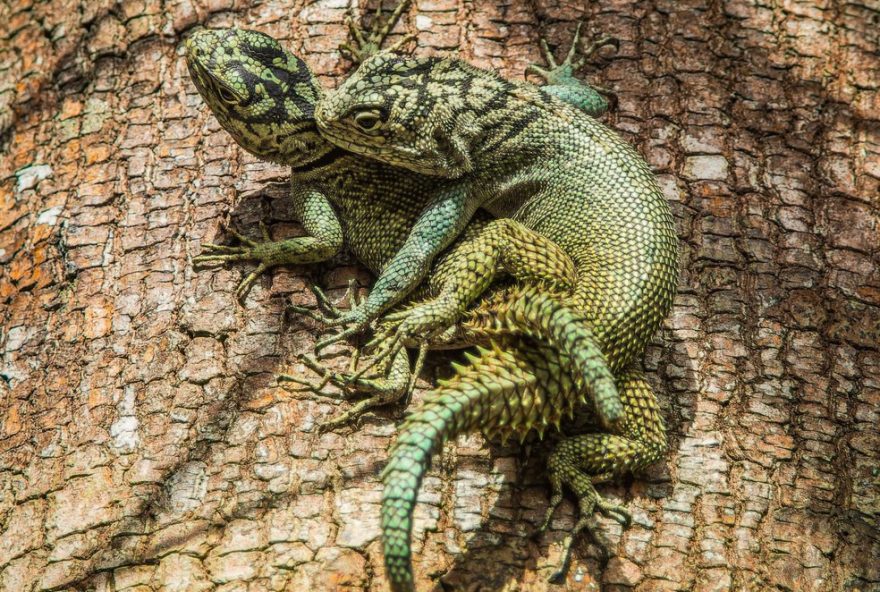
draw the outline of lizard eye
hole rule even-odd
[[[231,91],[224,87],[218,85],[217,89],[217,93],[220,99],[227,103],[232,103],[237,102],[237,98]]]
[[[361,129],[368,132],[377,130],[382,122],[382,113],[376,109],[370,109],[370,110],[359,112],[354,117],[355,124]]]

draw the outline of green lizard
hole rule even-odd
[[[293,197],[307,230],[315,236],[262,244],[247,241],[243,248],[214,247],[224,253],[201,258],[197,261],[259,260],[261,266],[242,283],[242,290],[266,267],[280,263],[322,260],[337,250],[343,233],[355,251],[372,269],[381,269],[381,260],[393,247],[371,259],[369,246],[401,245],[403,239],[378,225],[388,224],[387,212],[408,212],[410,222],[419,208],[407,209],[411,195],[437,187],[436,179],[426,185],[417,175],[403,174],[347,158],[325,147],[315,135],[308,107],[321,94],[304,65],[288,54],[271,40],[250,31],[201,32],[189,40],[186,54],[197,86],[223,125],[246,148],[264,158],[293,165],[292,175]],[[471,315],[464,332],[468,336],[502,334],[512,328],[528,334],[531,329],[538,335],[549,326],[578,343],[578,331],[567,331],[581,319],[557,314],[550,291],[533,287],[515,287],[498,293]],[[522,428],[535,427],[540,431],[572,410],[576,398],[571,398],[556,406],[557,400],[545,396],[527,374],[512,374],[501,364],[494,375],[485,353],[481,368],[490,370],[481,379],[509,384],[515,376],[523,395],[516,412],[508,419]],[[562,376],[572,361],[555,349],[505,335],[508,353],[521,350],[522,360],[540,360],[548,376],[547,385],[564,384],[567,391],[578,391],[581,403],[586,387]],[[548,282],[567,273],[550,272],[555,264],[534,260],[526,268],[545,268]],[[493,223],[527,232],[518,222],[497,220]],[[613,506],[595,498],[594,503],[604,511],[617,511]],[[465,239],[443,261],[456,260],[454,254],[470,242]],[[291,87],[295,96],[287,97],[278,80]],[[321,219],[328,209],[341,215],[336,219]],[[553,245],[542,245],[536,252],[553,253]],[[431,280],[442,277],[442,261]],[[530,241],[520,242],[520,247],[528,253]],[[500,248],[496,251],[516,253],[517,249]],[[371,192],[371,182],[377,184],[379,191]],[[400,192],[400,187],[408,187],[412,193]],[[478,221],[471,225],[480,235]],[[313,195],[330,189],[330,195]],[[369,213],[370,207],[379,211],[379,215]],[[471,252],[484,256],[478,247]],[[498,263],[490,255],[488,264]],[[662,423],[656,422],[662,435]],[[331,231],[320,232],[327,225]]]
[[[638,358],[672,305],[676,276],[677,241],[670,211],[646,162],[610,129],[536,86],[512,82],[454,59],[412,59],[378,54],[364,62],[356,73],[334,92],[321,99],[315,115],[322,134],[338,146],[422,174],[455,181],[459,200],[479,203],[498,217],[510,217],[552,240],[574,259],[578,279],[569,306],[583,315],[615,376],[624,406],[623,424],[616,433],[588,433],[563,440],[549,458],[548,469],[553,495],[542,529],[546,527],[566,485],[578,496],[581,514],[571,536],[589,526],[588,518],[597,509],[610,514],[620,511],[599,498],[593,484],[656,460],[665,448],[665,431],[652,390],[637,367]],[[417,491],[435,450],[453,436],[476,429],[492,433],[528,431],[549,413],[554,421],[584,397],[548,352],[502,335],[447,383],[441,384],[403,424],[383,476],[385,486],[382,509],[383,549],[393,591],[413,589],[409,536]],[[430,302],[392,319],[397,325],[408,322],[410,331],[438,325],[437,310],[455,309],[443,304],[433,307]],[[568,561],[572,537],[567,538],[564,567]]]
[[[366,266],[380,273],[378,282],[360,311],[370,310],[369,319],[379,314],[412,291],[409,273],[420,270],[434,258],[424,255],[439,251],[452,236],[441,237],[451,230],[466,229],[475,240],[455,247],[443,261],[465,261],[475,273],[466,283],[470,300],[489,285],[498,271],[507,271],[522,280],[554,285],[573,276],[568,256],[547,240],[512,220],[490,220],[483,214],[470,224],[456,215],[476,210],[475,204],[460,204],[450,196],[461,191],[449,183],[338,150],[318,136],[312,110],[323,93],[306,65],[262,33],[234,30],[199,30],[186,41],[186,57],[195,85],[225,129],[246,149],[264,159],[291,165],[291,198],[308,236],[275,242],[258,243],[241,236],[244,247],[206,246],[210,253],[196,258],[195,264],[255,260],[260,264],[240,285],[239,295],[268,267],[285,263],[305,263],[326,260],[339,250],[344,240]],[[527,300],[506,303],[507,328],[545,338],[571,354],[567,356],[579,385],[593,392],[601,414],[609,424],[619,417],[622,409],[612,377],[587,328],[577,329],[578,318],[543,291],[541,317],[534,316]],[[408,358],[403,350],[393,349],[387,378],[324,376],[376,394],[328,425],[335,425],[372,405],[391,401],[403,394],[409,381]],[[433,295],[458,290],[463,276],[443,273],[441,260],[428,283]],[[479,341],[482,324],[464,332],[470,343]]]

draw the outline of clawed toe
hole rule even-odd
[[[258,261],[258,266],[243,279],[237,286],[234,293],[237,300],[243,301],[250,289],[263,274],[276,263],[268,256],[267,243],[273,243],[265,223],[259,222],[263,242],[252,240],[230,226],[226,227],[225,232],[229,233],[241,244],[237,246],[232,246],[209,243],[203,245],[204,253],[193,258],[193,266],[220,265],[244,261]]]
[[[586,64],[588,59],[600,49],[607,46],[614,46],[618,51],[620,46],[618,39],[608,36],[602,36],[596,39],[587,47],[579,50],[579,43],[581,35],[581,30],[583,23],[578,23],[568,54],[562,62],[557,61],[545,38],[540,38],[539,42],[542,54],[547,64],[546,68],[536,64],[531,64],[526,68],[526,72],[536,74],[543,78],[550,84],[555,84],[568,79],[578,70]]]
[[[203,249],[209,252],[226,253],[237,253],[241,251],[240,247],[236,247],[211,243],[207,243],[202,245]],[[205,257],[204,255],[200,255],[196,257],[193,259],[196,260]]]
[[[346,398],[351,394],[350,389],[353,381],[350,375],[337,372],[323,366],[320,362],[309,356],[302,355],[297,359],[317,375],[319,379],[311,380],[287,374],[279,374],[276,379],[278,383],[289,382],[300,386],[294,390],[301,392],[310,392],[319,396],[334,398]],[[329,383],[340,389],[342,393],[332,393],[325,390]]]
[[[344,322],[339,320],[345,315],[345,311],[339,309],[330,299],[325,292],[315,285],[311,285],[310,288],[314,295],[316,300],[316,307],[309,307],[298,305],[288,305],[287,311],[305,316],[315,321],[328,326],[335,326]],[[359,304],[359,300],[357,296],[357,281],[353,279],[349,281],[347,291],[339,301],[349,301],[350,308],[356,308]]]
[[[295,305],[289,305],[287,309],[289,311],[306,317],[321,324],[326,324],[333,320],[333,319],[326,316],[316,311],[315,309],[303,306]]]
[[[277,383],[290,382],[301,386],[295,390],[299,392],[310,392],[321,397],[344,398],[363,392],[373,392],[374,394],[357,402],[349,409],[318,425],[318,431],[323,432],[333,430],[355,422],[371,408],[395,402],[402,396],[403,392],[399,386],[376,374],[365,375],[366,369],[351,373],[342,373],[331,370],[312,357],[303,355],[298,358],[305,366],[320,376],[318,380],[310,380],[286,374],[277,375]],[[325,389],[329,383],[340,389],[341,393],[328,393]]]
[[[621,505],[610,502],[604,498],[598,497],[595,501],[595,509],[597,510],[605,516],[615,520],[623,526],[628,527],[632,522],[632,515],[626,508]]]

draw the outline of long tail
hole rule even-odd
[[[465,332],[474,335],[526,335],[556,348],[561,358],[567,361],[566,371],[572,374],[577,388],[592,394],[596,408],[601,420],[606,427],[615,425],[623,416],[623,407],[612,371],[585,317],[567,304],[558,294],[544,289],[539,285],[515,286],[498,291],[472,311],[468,312],[463,328]]]
[[[384,488],[381,513],[382,541],[387,573],[393,592],[411,592],[414,586],[411,562],[410,538],[413,524],[413,510],[421,482],[430,465],[432,455],[446,441],[462,433],[480,429],[489,434],[499,432],[505,435],[524,434],[535,427],[541,434],[549,424],[556,424],[578,404],[583,402],[582,392],[574,391],[572,380],[560,368],[555,356],[550,356],[546,349],[532,345],[519,347],[520,341],[514,338],[503,338],[502,347],[493,341],[491,349],[479,348],[479,356],[468,356],[470,364],[466,366],[454,365],[457,373],[452,379],[442,382],[427,398],[423,405],[402,424],[399,437],[391,450],[389,462],[383,473]]]

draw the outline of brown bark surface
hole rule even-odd
[[[287,301],[311,302],[308,281],[339,289],[353,275],[370,280],[354,262],[270,272],[239,306],[231,292],[247,267],[194,271],[191,261],[204,243],[224,239],[223,222],[230,214],[253,236],[258,218],[269,220],[275,237],[299,233],[282,190],[260,191],[286,175],[283,168],[254,161],[219,128],[190,83],[178,44],[195,25],[255,27],[283,40],[331,84],[348,69],[335,50],[345,36],[346,0],[246,2],[242,0],[8,0],[0,3],[0,384],[0,590],[139,591],[386,590],[378,537],[379,473],[401,409],[377,412],[354,431],[318,434],[315,423],[345,405],[287,393],[273,383],[276,372],[306,373],[295,357],[312,349],[319,327],[283,313]],[[620,50],[585,74],[617,94],[617,107],[606,121],[630,139],[654,167],[677,217],[682,246],[680,288],[673,313],[645,358],[670,427],[671,453],[651,470],[600,490],[633,510],[636,523],[626,531],[604,519],[614,556],[604,567],[586,539],[579,545],[566,587],[572,590],[880,590],[880,82],[880,8],[874,0],[573,2],[458,0],[419,0],[398,29],[419,33],[417,54],[452,53],[519,79],[528,62],[539,62],[538,35],[566,48],[577,20],[620,40]],[[501,446],[474,436],[447,447],[423,487],[414,538],[417,575],[425,589],[547,590],[565,530],[575,515],[570,501],[561,507],[552,532],[537,541],[528,537],[547,504],[548,489],[540,468],[546,446]]]

